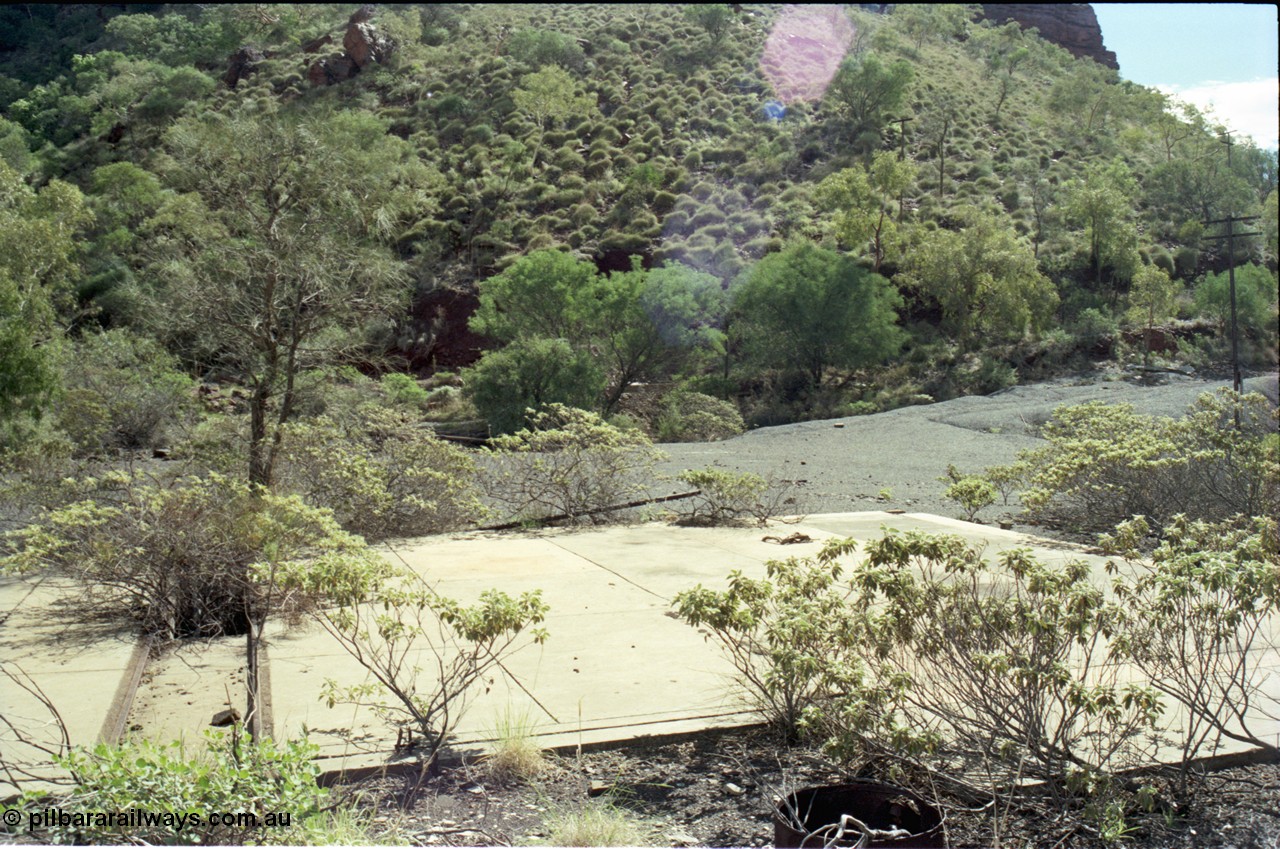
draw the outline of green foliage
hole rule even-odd
[[[548,608],[537,590],[514,597],[497,590],[485,590],[475,604],[467,607],[413,581],[410,590],[388,584],[346,596],[343,607],[322,609],[315,614],[319,622],[374,679],[366,684],[343,687],[328,679],[322,697],[330,707],[340,703],[369,706],[385,721],[407,732],[411,743],[417,733],[419,754],[424,763],[431,763],[454,729],[475,689],[505,670],[501,662],[519,649],[546,641],[547,633],[536,626],[544,621]],[[312,571],[301,575],[296,587],[309,594],[321,588],[324,576]],[[425,656],[431,658],[429,676],[419,664]]]
[[[1082,779],[1116,772],[1130,766],[1143,750],[1145,733],[1159,717],[1160,701],[1142,682],[1128,683],[1115,666],[1107,666],[1105,636],[1112,626],[1106,595],[1090,579],[1091,565],[1080,560],[1052,566],[1035,561],[1024,548],[1003,552],[992,562],[955,537],[892,533],[865,546],[866,562],[852,575],[862,609],[881,607],[871,639],[884,659],[883,676],[908,678],[901,719],[915,733],[940,733],[949,749],[973,753],[986,761],[993,783],[1018,774],[1046,781],[1063,790],[1078,793],[1088,785]]]
[[[1009,229],[1007,221],[976,212],[966,219],[965,227],[957,232],[943,230],[921,233],[912,249],[907,253],[899,283],[912,286],[940,303],[946,324],[965,351],[973,344],[975,337],[1017,339],[1045,327],[1057,305],[1057,296],[1050,281],[1038,269],[1033,252]]]
[[[1181,706],[1174,737],[1182,744],[1183,792],[1191,762],[1203,752],[1215,751],[1229,738],[1280,755],[1280,748],[1254,725],[1278,699],[1264,692],[1256,659],[1280,613],[1280,566],[1275,519],[1259,517],[1218,524],[1193,521],[1179,515],[1161,530],[1160,544],[1151,553],[1141,550],[1153,529],[1143,517],[1120,524],[1114,534],[1102,537],[1103,548],[1126,558],[1127,571],[1113,566],[1117,628],[1111,644],[1114,656],[1137,667],[1155,688]]]
[[[1085,175],[1068,186],[1064,209],[1068,221],[1083,230],[1089,245],[1089,258],[1094,271],[1094,285],[1101,288],[1104,269],[1111,268],[1113,276],[1125,279],[1131,276],[1137,263],[1136,246],[1136,230],[1132,221],[1137,184],[1126,165],[1118,159],[1108,164],[1096,164],[1086,169]]]
[[[529,411],[552,403],[580,407],[594,407],[604,388],[604,376],[586,352],[575,351],[564,339],[520,338],[500,350],[486,352],[475,366],[462,372],[465,386],[477,410],[496,434],[510,433],[525,425]]]
[[[899,160],[894,153],[881,151],[876,153],[868,170],[850,167],[826,178],[817,186],[814,196],[815,203],[821,208],[832,213],[835,232],[841,243],[860,254],[865,253],[869,243],[874,269],[878,271],[886,254],[895,241],[897,226],[890,209],[917,177],[913,163]]]
[[[157,331],[189,347],[191,353],[223,366],[250,390],[249,479],[269,486],[278,444],[270,434],[293,412],[296,376],[361,343],[353,334],[366,318],[386,313],[403,303],[405,265],[383,245],[401,218],[431,207],[424,191],[436,176],[374,116],[354,110],[325,114],[325,110],[255,109],[242,106],[232,113],[208,112],[184,118],[167,133],[164,177],[176,190],[189,192],[165,215],[174,223],[156,231],[153,243],[166,284],[155,311]]]
[[[751,579],[736,570],[729,575],[727,590],[719,591],[700,586],[676,594],[672,609],[690,626],[710,631],[737,671],[740,685],[763,718],[787,739],[797,740],[814,731],[820,717],[840,714],[852,722],[863,722],[867,732],[872,734],[883,695],[871,693],[864,663],[858,652],[858,641],[865,632],[863,619],[849,601],[847,589],[838,584],[842,569],[837,559],[852,550],[852,540],[832,540],[812,559],[767,562],[765,579]]]
[[[511,57],[526,65],[537,68],[553,65],[572,70],[581,70],[585,60],[582,48],[573,37],[557,31],[533,29],[522,29],[513,35],[507,45],[507,50]]]
[[[254,490],[248,484],[216,475],[185,479],[165,488],[144,484],[121,472],[108,473],[118,489],[112,501],[81,501],[48,513],[36,523],[9,536],[15,552],[2,561],[6,571],[48,570],[77,579],[84,587],[77,601],[83,611],[96,611],[118,620],[136,620],[144,632],[166,638],[201,637],[240,633],[272,614],[303,610],[328,598],[339,583],[318,584],[315,595],[277,593],[281,571],[315,569],[331,575],[346,574],[349,584],[376,581],[386,566],[358,538],[342,532],[330,513],[305,505],[300,499]]]
[[[927,38],[946,39],[955,38],[964,34],[976,11],[975,6],[968,4],[901,4],[893,7],[891,14],[894,22],[914,41],[918,50]]]
[[[195,382],[177,370],[177,361],[155,341],[122,328],[88,335],[71,345],[62,371],[63,392],[54,406],[54,415],[60,427],[71,437],[79,454],[164,446],[175,431],[193,413]]]
[[[1129,292],[1129,307],[1128,316],[1130,321],[1144,326],[1147,334],[1151,333],[1157,322],[1170,318],[1174,312],[1176,299],[1181,290],[1180,286],[1162,269],[1154,265],[1142,265],[1134,275]],[[1144,362],[1149,362],[1150,345],[1144,345]]]
[[[20,174],[5,162],[0,162],[0,435],[7,443],[19,435],[11,426],[15,417],[38,418],[57,387],[51,345],[58,339],[59,318],[72,310],[71,285],[78,270],[75,262],[78,232],[94,220],[80,192],[69,184],[54,180],[37,192],[26,185]]]
[[[1047,446],[1022,452],[1018,459],[1028,467],[1027,490],[1022,495],[1023,504],[1033,515],[1082,529],[1108,529],[1133,516],[1142,515],[1163,526],[1176,514],[1216,522],[1233,515],[1273,515],[1280,507],[1280,447],[1275,438],[1277,413],[1261,394],[1237,396],[1227,390],[1202,396],[1183,419],[1136,415],[1131,405],[1110,405],[1098,402],[1058,409],[1043,431]]]
[[[76,779],[71,792],[57,801],[59,811],[90,823],[82,827],[57,825],[29,833],[33,838],[48,843],[105,844],[205,844],[294,843],[305,821],[321,819],[330,794],[316,785],[320,770],[314,759],[319,748],[303,741],[252,740],[238,729],[231,734],[209,730],[200,744],[133,742],[74,750],[59,761]],[[104,812],[129,812],[139,810],[158,815],[171,814],[175,824],[127,825],[93,824]],[[29,793],[20,803],[34,813],[48,806],[48,800]],[[212,820],[213,813],[234,815],[232,824]]]
[[[279,478],[281,486],[306,498],[309,503],[331,510],[343,529],[373,539],[414,536],[462,529],[476,522],[483,513],[475,487],[476,469],[471,457],[420,427],[413,414],[368,404],[341,418],[328,417],[287,424]]]
[[[681,520],[691,524],[721,525],[751,516],[762,523],[770,517],[764,503],[768,482],[762,477],[752,473],[733,473],[710,468],[698,470],[686,470],[677,476],[679,480],[699,490],[700,494],[694,497],[690,509],[681,511]]]
[[[692,350],[718,348],[723,335],[716,328],[723,312],[723,299],[717,279],[677,264],[645,271],[636,263],[630,271],[598,276],[592,264],[551,249],[525,255],[502,273],[481,283],[480,305],[470,322],[473,329],[504,341],[524,340],[509,356],[500,359],[505,371],[537,375],[538,380],[524,379],[522,391],[490,399],[475,395],[482,412],[500,406],[519,415],[525,407],[553,401],[612,411],[631,382],[665,377],[677,369]],[[535,397],[528,389],[545,387],[556,375],[569,371],[564,377],[579,381],[571,396],[566,381],[558,398],[543,392]],[[550,339],[571,340],[576,352],[557,361],[549,355]],[[598,371],[607,381],[600,402],[588,392],[599,388],[598,380],[581,380],[588,371]],[[500,430],[509,430],[514,418],[510,412],[501,414],[501,425],[486,412],[486,417]],[[512,380],[505,380],[506,389],[513,389]]]
[[[853,260],[809,243],[800,243],[764,258],[749,269],[733,291],[734,331],[738,334],[748,358],[765,367],[801,367],[812,386],[819,386],[828,367],[851,369],[871,365],[898,352],[902,339],[895,312],[902,300],[887,280],[858,266]]]
[[[869,132],[878,134],[886,119],[902,105],[914,76],[911,64],[899,59],[886,67],[875,54],[864,54],[844,59],[825,95],[850,121],[855,135]]]
[[[516,108],[528,114],[540,128],[548,121],[558,124],[570,119],[589,116],[595,109],[595,99],[589,95],[577,93],[574,79],[562,68],[548,65],[537,72],[521,77],[521,87],[513,90],[511,96]]]
[[[380,381],[381,387],[391,405],[413,408],[423,408],[427,401],[427,392],[410,375],[399,373],[388,373],[382,377]]]
[[[702,393],[678,389],[665,398],[655,426],[657,441],[662,442],[699,442],[726,439],[739,434],[745,430],[745,425],[737,408],[731,403]]]
[[[503,272],[479,283],[480,303],[470,322],[471,330],[505,342],[538,337],[573,339],[588,335],[596,304],[597,274],[593,264],[557,250],[539,250],[520,258]]]
[[[1258,265],[1251,263],[1235,269],[1236,309],[1237,323],[1243,333],[1260,341],[1265,346],[1275,346],[1277,331],[1277,279],[1275,274]],[[1229,333],[1230,321],[1230,281],[1228,272],[1207,275],[1195,287],[1195,301],[1197,312],[1218,322],[1224,333]]]
[[[493,455],[488,464],[490,477],[486,491],[519,519],[536,520],[554,516],[571,520],[607,521],[609,515],[598,513],[604,508],[619,505],[644,495],[652,479],[653,467],[661,455],[641,432],[621,430],[608,424],[595,414],[551,403],[531,416],[528,428],[491,440]]]
[[[983,475],[962,475],[954,465],[949,465],[945,476],[939,480],[950,484],[944,492],[944,497],[959,504],[966,512],[966,520],[972,522],[981,509],[994,503],[998,491],[991,480]]]
[[[719,43],[724,37],[734,18],[734,13],[728,4],[696,4],[688,6],[683,9],[683,16],[694,24],[703,28],[713,43]]]

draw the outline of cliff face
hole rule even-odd
[[[1088,56],[1104,66],[1119,70],[1114,52],[1105,49],[1101,30],[1092,7],[1088,4],[982,4],[983,17],[1001,23],[1012,20],[1018,22],[1024,29],[1034,27],[1038,29],[1041,37],[1064,48],[1077,57]]]

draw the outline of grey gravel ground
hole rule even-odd
[[[670,457],[659,470],[672,476],[684,469],[710,467],[737,472],[753,472],[775,480],[795,482],[796,512],[833,512],[892,509],[956,516],[959,508],[941,496],[947,485],[939,481],[950,462],[966,473],[1013,461],[1019,450],[1043,444],[1036,433],[1057,407],[1097,400],[1133,404],[1140,413],[1179,416],[1203,393],[1231,383],[1163,373],[1152,383],[1113,370],[1099,373],[1012,388],[990,396],[974,396],[876,414],[763,428],[718,443],[686,443],[661,446]],[[1245,391],[1262,391],[1277,403],[1277,374],[1246,379]],[[993,521],[1018,512],[1017,506],[998,503],[980,513],[980,518]]]

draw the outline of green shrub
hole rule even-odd
[[[1153,527],[1143,518],[1124,523],[1102,539],[1103,549],[1126,558],[1128,569],[1113,568],[1116,625],[1111,648],[1119,659],[1135,665],[1154,687],[1181,707],[1172,717],[1174,740],[1186,741],[1181,753],[1183,793],[1193,761],[1203,752],[1217,751],[1228,739],[1245,742],[1280,758],[1280,745],[1260,730],[1261,720],[1280,706],[1280,698],[1264,689],[1258,665],[1275,623],[1280,619],[1280,556],[1275,518],[1261,517],[1222,523],[1195,522],[1178,517],[1160,530],[1162,539],[1154,551],[1143,551]]]
[[[410,375],[398,373],[388,373],[381,378],[380,385],[389,403],[396,406],[419,408],[424,407],[427,401],[427,393]]]
[[[157,447],[165,445],[177,426],[189,419],[194,411],[194,381],[177,370],[177,361],[153,340],[122,329],[88,335],[74,345],[64,366],[63,384],[66,392],[54,409],[58,426],[68,433],[80,453]]]
[[[691,500],[689,509],[680,511],[682,521],[692,524],[720,525],[747,517],[752,517],[762,522],[768,519],[770,511],[764,504],[768,483],[763,477],[752,473],[737,474],[710,468],[699,470],[686,470],[677,476],[679,480],[699,490],[700,494]]]
[[[56,800],[57,809],[86,824],[55,825],[30,831],[30,836],[42,842],[56,843],[137,845],[194,843],[218,845],[295,842],[304,821],[321,818],[330,794],[318,786],[317,746],[301,741],[252,740],[238,729],[232,733],[207,731],[205,744],[130,742],[114,745],[101,744],[93,749],[76,749],[58,761],[76,780],[70,793]],[[172,816],[168,824],[107,825],[95,822],[103,812],[130,812],[138,810]],[[49,800],[30,793],[21,803],[34,814],[48,807]],[[212,821],[211,813],[235,815],[235,825]]]
[[[492,440],[493,455],[490,461],[488,494],[511,512],[516,519],[533,520],[554,517],[597,522],[605,520],[598,511],[643,497],[652,481],[653,467],[661,455],[642,432],[618,430],[593,413],[551,403],[531,416],[529,428]]]
[[[520,339],[500,350],[486,352],[477,365],[463,371],[467,390],[481,416],[488,422],[495,433],[509,433],[520,428],[526,421],[527,411],[551,403],[588,407],[595,406],[604,389],[604,376],[587,352],[575,351],[566,341],[559,339]]]
[[[1048,445],[1020,453],[1019,461],[1027,466],[1027,488],[1021,501],[1032,516],[1082,529],[1106,530],[1138,514],[1164,526],[1177,514],[1213,522],[1235,515],[1275,515],[1280,509],[1280,440],[1276,439],[1277,411],[1261,394],[1240,395],[1224,390],[1201,396],[1182,419],[1138,415],[1130,404],[1110,405],[1098,402],[1058,409],[1042,431]]]
[[[730,402],[697,392],[687,391],[677,391],[668,395],[656,422],[655,428],[659,442],[700,442],[721,440],[740,434],[745,430],[745,425],[736,406]]]
[[[273,615],[298,612],[325,600],[328,590],[321,587],[317,596],[278,594],[277,573],[284,568],[346,570],[353,580],[375,580],[382,566],[361,540],[342,531],[328,511],[310,507],[299,499],[253,489],[247,483],[212,474],[204,478],[187,478],[165,487],[150,485],[121,472],[108,473],[117,482],[110,500],[78,502],[48,513],[10,538],[14,553],[0,561],[0,567],[9,572],[46,570],[75,579],[82,585],[76,608],[84,615],[97,615],[139,624],[144,633],[167,639],[241,634]]]
[[[418,424],[415,415],[370,405],[343,419],[326,417],[287,425],[278,473],[280,486],[302,495],[312,504],[330,509],[344,529],[374,539],[396,536],[416,536],[462,529],[475,523],[483,513],[476,488],[476,466],[465,452],[441,440]]]
[[[950,484],[944,492],[944,497],[959,504],[966,512],[966,520],[972,522],[981,509],[994,503],[997,493],[996,487],[988,478],[976,475],[961,475],[954,465],[949,465],[946,476],[939,480]]]

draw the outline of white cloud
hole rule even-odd
[[[1280,77],[1243,82],[1209,82],[1190,87],[1161,85],[1155,87],[1163,92],[1190,103],[1236,132],[1250,136],[1262,148],[1276,149],[1280,144]]]

